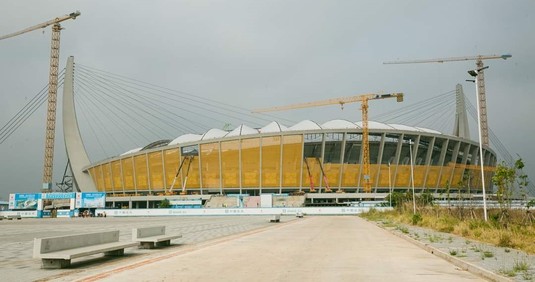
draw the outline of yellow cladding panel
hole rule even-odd
[[[142,154],[134,157],[134,161],[136,177],[136,182],[137,190],[148,190],[148,176],[146,155]]]
[[[134,191],[135,186],[134,185],[134,177],[133,164],[133,160],[130,156],[126,158],[121,160],[122,167],[123,173],[123,179],[125,186],[125,190],[130,191]]]
[[[259,182],[260,176],[259,172],[260,168],[260,138],[254,138],[252,139],[245,139],[241,140],[241,145],[242,151],[241,155],[242,161],[242,187],[257,187],[261,184]]]
[[[302,160],[302,155],[303,139],[302,135],[296,135],[292,136],[283,136],[283,158],[282,162],[283,172],[283,181],[282,186],[287,187],[298,187],[300,183],[299,176],[301,168]]]
[[[281,139],[279,135],[274,137],[266,137],[262,138],[262,187],[279,187],[280,179],[280,159]]]
[[[221,142],[221,149],[223,180],[223,187],[228,188],[235,187],[239,187],[239,140]]]
[[[114,191],[121,191],[121,193],[123,189],[122,186],[122,182],[121,165],[120,161],[113,161],[111,164],[112,171],[113,177],[113,187]]]
[[[99,191],[106,191],[104,183],[103,173],[102,169],[102,165],[100,165],[96,167],[97,186],[97,187]]]
[[[410,183],[410,165],[398,165],[396,171],[396,175],[395,180],[396,178],[395,186],[398,187],[409,187]],[[392,166],[391,170],[392,169],[393,169],[397,166]]]
[[[343,169],[342,186],[347,187],[356,187],[358,184],[358,180],[360,172],[360,165],[358,164],[343,164]]]
[[[163,173],[162,152],[160,151],[156,151],[158,152],[153,152],[148,154],[149,161],[150,177],[150,186],[153,191],[163,190],[164,187],[163,182],[163,177],[164,177]]]
[[[380,169],[380,173],[378,185],[380,187],[389,187],[389,185],[393,185],[393,174],[395,171],[395,166],[391,165],[390,170],[390,175],[391,179],[389,184],[389,170],[388,165],[382,164],[379,169]]]
[[[442,169],[441,178],[440,182],[439,187],[446,187],[448,184],[451,187],[450,179],[452,171],[452,167],[448,166],[444,166]]]
[[[423,187],[424,185],[424,180],[427,167],[422,165],[415,165],[414,168],[414,183],[415,187]]]
[[[98,179],[99,179],[97,171],[97,167],[93,167],[89,169],[89,173],[92,178],[94,183],[95,183],[95,187],[96,187],[98,191],[103,191],[100,189],[102,188],[98,186]]]
[[[104,187],[105,191],[113,191],[112,183],[111,168],[111,164],[109,163],[107,163],[103,165],[103,171],[104,183]]]
[[[425,186],[429,188],[433,188],[437,187],[438,178],[441,168],[440,166],[431,166],[429,169],[428,173],[427,182]]]
[[[202,182],[204,188],[220,188],[220,180],[219,157],[219,143],[212,143],[210,144],[204,144],[200,145],[201,157],[201,163],[202,167],[201,171],[203,179]]]
[[[324,168],[325,174],[330,188],[334,187],[337,188],[339,187],[340,172],[341,164],[326,163],[325,165],[324,163]],[[324,184],[325,188],[327,186],[325,182]]]
[[[165,176],[167,185],[166,189],[169,189],[172,184],[178,169],[180,165],[180,160],[179,149],[177,148],[175,149],[166,150],[163,152],[164,156]],[[181,181],[180,174],[176,180],[173,189],[180,186]]]
[[[463,186],[467,183],[465,183],[466,181],[465,180],[463,184],[463,168],[454,168],[453,173],[453,177],[451,185],[451,187],[459,188],[463,188]]]

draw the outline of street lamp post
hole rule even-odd
[[[413,202],[413,214],[416,214],[416,204],[415,197],[414,178],[414,174],[413,163],[412,144],[412,139],[409,139],[409,149],[410,155],[411,181],[412,186]]]
[[[475,78],[473,82],[475,82],[476,90],[477,113],[478,119],[478,124],[479,146],[479,154],[480,158],[479,162],[480,162],[482,186],[483,200],[484,220],[487,221],[488,219],[487,213],[486,198],[485,180],[484,175],[484,171],[483,164],[484,166],[483,151],[482,138],[481,123],[481,119],[479,97],[479,88],[477,76],[479,75],[479,73],[485,69],[490,68],[488,66],[475,70],[471,70],[467,72]]]

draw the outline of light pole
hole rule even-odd
[[[413,198],[413,214],[416,214],[416,204],[415,197],[414,178],[413,162],[412,147],[412,139],[409,139],[409,147],[410,157],[411,179]]]
[[[481,119],[479,97],[479,88],[477,76],[479,75],[479,73],[485,69],[490,68],[487,66],[485,67],[468,71],[469,74],[475,78],[472,82],[475,82],[476,90],[477,113],[478,119],[478,124],[479,146],[480,165],[481,171],[482,188],[483,196],[483,200],[484,220],[487,221],[488,219],[487,215],[486,196],[485,184],[484,171],[483,164],[484,166],[483,153],[482,137],[481,124]]]
[[[390,206],[392,209],[392,190],[391,179],[391,175],[390,160],[388,163],[388,168],[389,182],[390,200],[389,198],[390,202]]]

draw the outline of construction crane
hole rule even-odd
[[[368,118],[368,104],[369,100],[374,100],[390,98],[397,98],[397,102],[403,102],[403,93],[378,94],[372,93],[370,94],[366,94],[354,96],[335,98],[326,100],[296,104],[283,106],[259,109],[253,111],[253,113],[280,111],[305,108],[331,105],[336,104],[340,105],[343,110],[344,105],[348,103],[361,102],[362,120],[362,131],[363,165],[364,181],[363,190],[366,192],[371,192],[370,169],[369,137]]]
[[[503,59],[505,60],[513,56],[510,54],[506,54],[502,55],[482,55],[462,57],[439,58],[433,59],[416,60],[398,61],[392,61],[382,63],[384,64],[402,64],[425,63],[439,63],[459,61],[468,61],[475,60],[478,73],[477,77],[479,107],[481,118],[481,122],[480,124],[481,128],[482,142],[484,146],[489,146],[489,138],[488,127],[487,112],[486,99],[484,79],[484,68],[483,60],[496,59]]]
[[[0,37],[1,40],[20,35],[52,25],[50,67],[48,96],[47,119],[46,123],[45,146],[43,178],[43,184],[42,189],[47,192],[51,190],[52,186],[53,166],[56,117],[56,109],[58,78],[59,55],[61,22],[71,19],[75,19],[82,14],[78,11],[56,18],[40,24]]]

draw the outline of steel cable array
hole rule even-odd
[[[83,117],[79,122],[84,141],[89,138],[96,142],[86,142],[91,159],[101,159],[122,153],[129,149],[137,148],[159,139],[172,139],[184,133],[203,133],[214,124],[222,125],[229,123],[241,124],[244,119],[253,126],[260,127],[273,120],[281,120],[275,116],[267,114],[253,114],[247,109],[194,95],[190,93],[162,87],[76,63],[74,88],[77,113]],[[442,132],[452,132],[455,118],[455,89],[406,106],[378,115],[373,116],[373,120],[388,123],[395,123],[438,130]],[[6,141],[36,111],[47,101],[48,84],[38,93],[0,129],[0,144]],[[491,144],[508,166],[514,165],[514,159],[493,131],[489,130]],[[476,109],[465,96],[467,109],[477,126],[477,114]],[[530,194],[535,195],[535,185],[529,182],[528,189]],[[62,70],[58,80],[61,87],[64,79],[64,70]],[[281,119],[284,121],[292,124],[296,121]]]
[[[36,95],[7,122],[0,129],[0,144],[4,143],[7,139],[21,127],[28,118],[32,116],[34,112],[38,110],[47,100],[48,96],[48,90],[49,86],[48,84],[40,90]],[[58,84],[60,87],[63,83],[64,75],[64,68],[60,73],[58,77]]]
[[[86,137],[94,139],[104,157],[109,157],[105,144],[113,144],[113,154],[118,154],[130,149],[141,147],[153,141],[163,139],[172,139],[182,134],[191,133],[203,133],[214,127],[223,127],[228,124],[241,124],[245,119],[249,126],[261,127],[274,119],[269,115],[250,114],[250,110],[208,99],[182,91],[169,89],[83,65],[76,64],[75,73],[75,90],[77,109],[85,119],[80,122],[80,127],[88,130],[80,130],[86,134],[89,130],[92,134]],[[95,128],[94,123],[99,124]],[[102,131],[101,135],[96,131]],[[291,123],[295,121],[286,120]]]

